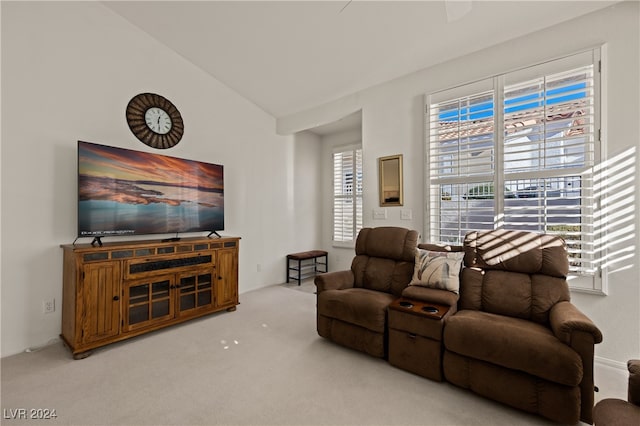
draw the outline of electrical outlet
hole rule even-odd
[[[46,313],[51,313],[55,312],[55,299],[51,299],[49,300],[43,301],[43,313],[48,314]]]

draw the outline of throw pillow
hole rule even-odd
[[[442,252],[417,249],[415,256],[415,265],[413,277],[409,285],[417,285],[426,287],[446,290],[458,293],[459,289],[459,276],[464,256],[464,252]]]

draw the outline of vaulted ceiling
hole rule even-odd
[[[342,1],[107,1],[103,4],[275,117],[282,117],[320,105],[358,91],[413,72],[562,22],[610,5],[616,1],[401,1]]]

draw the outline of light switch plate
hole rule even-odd
[[[402,209],[401,212],[401,219],[404,220],[411,220],[412,218],[412,210],[410,209]]]
[[[385,209],[374,209],[373,212],[373,219],[380,220],[387,219],[387,210]]]

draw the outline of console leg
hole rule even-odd
[[[84,352],[73,354],[73,359],[75,360],[79,360],[84,359],[88,357],[92,354],[93,351],[86,351]]]

